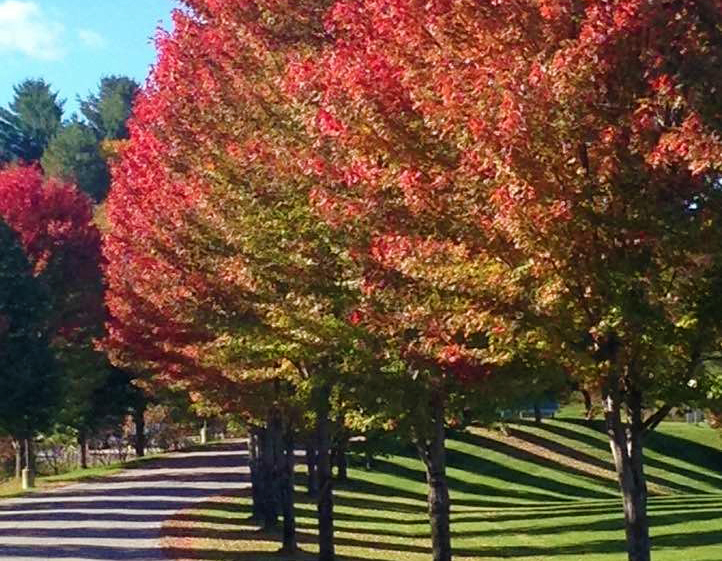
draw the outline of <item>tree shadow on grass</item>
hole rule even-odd
[[[621,504],[615,500],[566,502],[554,504],[547,500],[532,504],[512,503],[501,510],[486,506],[486,512],[452,511],[452,537],[466,543],[480,541],[479,545],[453,548],[457,557],[502,559],[522,556],[548,558],[563,555],[582,557],[587,554],[625,555]],[[314,500],[301,492],[297,494],[297,522],[302,550],[296,557],[263,550],[280,544],[280,535],[249,528],[250,504],[249,491],[240,492],[242,502],[210,501],[194,508],[194,512],[181,512],[174,518],[191,527],[165,529],[166,538],[179,541],[182,547],[171,547],[169,551],[180,559],[203,561],[229,560],[246,561],[315,561],[315,522],[316,508]],[[363,548],[363,560],[382,561],[411,556],[424,559],[430,556],[429,527],[424,508],[401,509],[382,498],[396,493],[394,488],[364,480],[352,479],[338,487],[342,491],[368,494],[370,498],[336,496],[336,503],[344,512],[336,512],[337,528],[336,543],[342,555],[338,558],[345,561],[361,558],[348,556],[348,549]],[[693,531],[694,523],[710,524],[722,517],[717,505],[722,504],[722,497],[699,495],[658,498],[650,502],[650,516],[653,527],[653,548],[674,548],[685,549],[722,544],[722,532]],[[555,544],[552,537],[563,533],[571,536],[592,532],[618,532],[619,538],[582,540],[578,543]],[[380,462],[380,473],[416,480],[422,472],[391,462]],[[668,533],[681,523],[692,524],[691,530]],[[219,516],[209,508],[227,511],[229,517]],[[216,522],[222,524],[220,528],[206,527]],[[409,497],[419,498],[418,494],[410,492]],[[240,524],[238,529],[231,528],[234,523]],[[527,543],[519,542],[529,536]],[[476,523],[478,528],[468,527]]]
[[[722,450],[683,438],[654,430],[645,435],[644,447],[661,455],[677,458],[710,471],[713,474],[703,474],[683,468],[680,476],[688,473],[691,478],[707,475],[716,485],[722,489]],[[578,426],[590,428],[596,432],[605,433],[604,421],[598,420],[587,421],[580,419],[564,419],[557,422],[573,426]],[[673,471],[678,466],[670,466],[663,462],[662,469]]]
[[[551,495],[538,495],[538,500],[550,500],[562,501],[577,498],[600,499],[607,499],[616,495],[612,491],[602,492],[586,488],[566,482],[531,474],[522,470],[511,468],[504,464],[455,450],[449,450],[447,454],[449,467],[457,467],[476,474],[484,473],[506,481],[548,491],[562,497]],[[481,449],[491,450],[536,466],[542,466],[551,470],[564,472],[576,477],[582,477],[598,484],[599,480],[592,477],[586,472],[570,467],[521,449],[480,435],[467,432],[457,432],[453,434],[453,439],[472,445]]]
[[[452,503],[458,506],[471,507],[507,507],[515,501],[538,502],[562,502],[572,500],[571,498],[558,497],[541,491],[522,490],[510,486],[502,489],[493,485],[489,485],[476,481],[468,481],[447,473],[447,479],[451,493],[463,493],[467,495],[463,498],[452,497]],[[456,453],[454,459],[459,460],[463,457],[463,462],[467,467],[472,464],[478,464],[480,470],[500,479],[516,483],[522,483],[532,486],[538,485],[543,489],[542,485],[555,486],[554,482],[516,470],[463,453]],[[383,474],[423,482],[425,477],[421,467],[417,470],[396,463],[380,460],[376,462],[374,471]],[[468,498],[469,494],[480,497],[479,499]],[[450,460],[448,467],[456,467]]]
[[[525,430],[525,424],[516,424],[511,426],[510,434],[525,441],[553,452],[573,459],[582,463],[588,464],[599,469],[608,471],[611,477],[616,478],[613,465],[611,459],[602,459],[586,453],[551,439],[533,433]],[[547,428],[546,424],[541,427],[537,426],[537,428]]]
[[[603,441],[570,428],[563,427],[558,424],[546,423],[540,427],[548,432],[561,437],[582,442],[601,451],[608,452],[608,445]],[[647,466],[683,476],[693,480],[702,480],[719,487],[719,481],[715,478],[704,473],[694,471],[654,458],[646,456],[644,461]],[[700,489],[666,479],[655,475],[647,474],[647,481],[678,492],[694,494],[700,494]],[[580,425],[599,432],[604,426],[601,421],[590,421],[588,425],[583,421],[567,419],[557,421],[557,423],[568,423],[572,425]],[[669,438],[676,438],[661,434],[656,435],[664,439]],[[551,447],[556,442],[552,439],[548,439]],[[703,449],[714,450],[703,445]],[[682,454],[680,457],[687,459],[686,455]],[[685,440],[683,442],[690,442]]]
[[[560,532],[566,533],[575,532],[604,532],[617,531],[621,533],[624,531],[624,524],[622,510],[618,509],[614,512],[610,512],[606,517],[593,520],[565,521],[562,525],[542,526],[533,524],[521,527],[516,526],[505,529],[494,529],[484,532],[469,531],[466,535],[473,536],[503,534],[520,534],[542,536]],[[684,523],[705,522],[716,520],[722,521],[722,513],[717,509],[701,509],[679,512],[650,515],[650,525],[656,532],[666,526]],[[577,519],[593,516],[598,517],[600,514],[579,512]],[[550,522],[556,520],[557,516],[552,514],[544,520]],[[497,518],[492,518],[489,522],[498,522]],[[722,534],[719,541],[722,542]]]
[[[422,476],[421,480],[417,482],[423,485],[417,493],[406,488],[402,489],[381,483],[359,478],[353,478],[343,482],[334,481],[334,489],[341,491],[348,491],[383,497],[388,496],[393,496],[394,498],[405,499],[417,503],[426,501],[426,493],[425,491],[426,483]],[[399,477],[403,473],[410,473],[411,470],[406,470],[403,468],[396,470],[392,467],[398,464],[393,464],[379,463],[379,469],[375,470],[377,473],[392,474]]]
[[[563,555],[610,554],[624,555],[623,523],[620,510],[619,516],[596,520],[563,525],[560,529],[554,526],[543,528],[532,525],[513,528],[493,528],[453,531],[453,538],[468,540],[499,537],[495,546],[485,545],[453,548],[455,555],[476,558],[480,557],[499,558],[527,557],[552,558]],[[307,546],[316,540],[312,525],[306,525],[309,531],[302,529],[299,533],[301,548],[308,550],[295,556],[263,551],[281,539],[276,533],[258,530],[238,532],[232,530],[219,532],[209,528],[177,529],[166,534],[171,537],[184,539],[201,539],[204,547],[169,547],[168,552],[178,559],[213,561],[221,559],[283,561],[304,561],[312,558]],[[428,530],[409,532],[388,529],[354,528],[339,528],[335,542],[342,552],[344,548],[362,548],[375,554],[364,553],[364,559],[383,561],[399,557],[403,554],[415,554],[426,557],[430,554]],[[696,512],[692,510],[653,518],[653,548],[658,549],[666,548],[687,549],[705,546],[722,545],[722,534],[718,531],[673,532],[664,534],[664,527],[684,522],[689,523],[714,520],[722,517],[720,512],[708,510]],[[557,535],[562,533],[618,531],[620,538],[588,540],[579,543],[560,545],[519,545],[520,535],[538,536]],[[203,514],[198,514],[197,525],[204,522]],[[209,548],[206,540],[211,540],[218,548]],[[517,541],[516,545],[507,541],[505,535]],[[349,560],[357,558],[341,555],[339,559]],[[238,544],[233,540],[243,540],[241,552]],[[489,522],[498,522],[499,518],[493,516]],[[388,538],[395,538],[400,541],[389,541]]]

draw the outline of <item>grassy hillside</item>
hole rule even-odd
[[[621,505],[605,439],[599,423],[591,425],[575,417],[562,417],[539,426],[525,422],[510,425],[507,437],[496,431],[475,428],[449,436],[448,474],[452,491],[452,530],[455,559],[539,561],[619,561],[624,551]],[[647,468],[655,561],[719,561],[722,557],[722,456],[720,435],[706,427],[665,422],[648,441]],[[426,560],[430,558],[424,475],[420,462],[411,453],[398,453],[377,459],[375,470],[350,469],[351,482],[336,487],[337,545],[341,560]],[[286,561],[292,558],[271,553],[278,548],[278,541],[249,524],[250,500],[244,496],[216,500],[180,515],[165,528],[167,544],[177,559],[255,561]],[[314,552],[315,504],[300,491],[297,514],[302,547],[307,552]],[[312,559],[313,555],[301,554],[292,559]]]

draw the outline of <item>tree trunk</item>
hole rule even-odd
[[[328,388],[323,388],[320,397],[318,412],[318,468],[319,490],[318,503],[319,545],[319,561],[334,561],[335,555],[333,518],[333,483],[331,465],[331,452],[329,412],[329,396],[330,392]]]
[[[369,431],[365,436],[364,451],[365,463],[365,467],[366,471],[372,471],[374,462],[373,455],[373,446],[372,437]]]
[[[259,445],[260,437],[258,428],[251,428],[249,435],[249,463],[251,483],[252,503],[252,519],[260,522],[264,520],[263,511],[263,502],[262,479],[260,472],[260,454]]]
[[[450,500],[447,479],[446,480],[444,408],[440,398],[436,398],[433,408],[433,433],[428,441],[416,441],[421,458],[425,465],[428,485],[428,506],[431,528],[433,561],[450,561],[452,556],[450,537]]]
[[[282,552],[289,554],[294,554],[297,550],[296,527],[294,505],[294,492],[295,448],[292,427],[289,426],[285,437],[284,463],[281,475],[281,501],[283,516],[283,543]]]
[[[651,545],[649,535],[649,523],[647,515],[647,489],[643,466],[643,455],[642,440],[643,430],[641,393],[635,387],[626,387],[626,393],[629,422],[625,425],[622,421],[621,413],[622,405],[620,382],[617,377],[613,377],[606,383],[604,399],[606,424],[611,449],[622,495],[625,520],[625,529],[629,561],[651,561]]]
[[[32,474],[36,474],[36,460],[34,442],[33,438],[26,438],[25,441],[25,453],[26,459],[25,466]]]
[[[20,481],[22,474],[22,470],[24,466],[24,462],[23,443],[21,439],[13,439],[13,446],[15,450],[15,478]]]
[[[540,424],[542,423],[542,414],[541,409],[538,403],[535,403],[533,407],[534,413],[535,423],[539,425]]]
[[[340,482],[344,482],[348,481],[348,460],[347,456],[348,440],[345,434],[342,433],[339,438],[336,450],[336,457],[335,457],[337,469],[337,480]]]
[[[307,485],[307,492],[309,496],[316,496],[318,492],[318,480],[317,457],[317,451],[315,445],[309,441],[306,446],[306,462],[308,474]]]
[[[580,391],[583,397],[584,401],[586,420],[592,420],[593,414],[593,407],[592,398],[590,392],[583,388]]]
[[[80,455],[80,459],[79,461],[81,469],[87,469],[88,465],[87,458],[87,435],[86,431],[83,427],[78,434],[78,443]]]
[[[133,413],[133,418],[135,426],[135,451],[137,457],[143,457],[145,454],[146,446],[145,423],[144,415],[146,407],[144,400],[135,406]]]
[[[276,460],[275,456],[276,446],[276,431],[273,420],[272,414],[267,426],[262,434],[261,473],[263,497],[263,503],[264,527],[269,529],[278,527],[278,502],[276,474]]]

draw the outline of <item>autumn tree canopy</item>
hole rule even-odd
[[[673,405],[699,399],[705,359],[719,347],[720,225],[720,107],[721,5],[717,0],[649,1],[555,0],[508,2],[377,0],[289,3],[192,1],[175,14],[175,31],[159,39],[161,54],[148,87],[137,102],[130,143],[117,167],[108,211],[112,229],[107,241],[111,343],[118,353],[199,391],[260,375],[290,375],[296,384],[310,380],[326,390],[334,372],[376,371],[374,380],[402,381],[423,401],[428,423],[415,425],[428,473],[435,560],[451,558],[442,451],[447,408],[486,383],[490,394],[531,374],[542,384],[568,375],[602,390],[611,444],[623,494],[629,556],[634,561],[650,559],[641,438]]]
[[[16,231],[34,272],[48,287],[51,300],[52,317],[50,327],[54,338],[69,341],[84,336],[85,330],[102,328],[102,283],[99,275],[100,255],[100,235],[93,223],[92,207],[89,198],[70,184],[54,179],[46,179],[38,167],[14,165],[0,171],[0,215],[12,229]]]
[[[320,19],[326,4],[307,3],[297,8],[265,6],[254,7],[193,2],[193,12],[175,12],[175,33],[159,39],[160,57],[146,91],[138,99],[130,126],[131,139],[114,171],[114,181],[108,203],[109,232],[105,245],[108,267],[109,345],[118,361],[130,360],[168,382],[254,419],[269,419],[284,411],[284,427],[292,433],[302,419],[292,417],[287,394],[303,399],[319,427],[323,478],[320,506],[322,546],[332,557],[329,402],[331,389],[341,376],[351,377],[362,353],[359,329],[346,319],[353,308],[353,264],[338,236],[308,205],[309,181],[297,173],[289,154],[303,148],[303,130],[296,125],[277,83],[291,53],[313,51],[324,34]],[[284,549],[295,549],[295,536],[284,530]]]
[[[308,173],[318,178],[317,206],[335,222],[358,232],[370,270],[421,278],[432,275],[439,261],[464,264],[435,277],[422,294],[432,302],[462,302],[479,270],[480,285],[489,296],[460,307],[456,314],[473,313],[486,321],[480,346],[477,320],[452,321],[433,332],[436,347],[458,359],[483,354],[495,365],[512,355],[558,358],[561,367],[603,389],[615,460],[624,494],[630,559],[649,559],[641,433],[656,424],[671,404],[687,400],[706,355],[719,348],[720,315],[712,296],[719,285],[720,197],[720,104],[715,85],[719,83],[722,46],[719,2],[589,2],[555,1],[510,3],[349,1],[336,3],[327,15],[326,30],[335,38],[322,57],[298,60],[289,70],[287,85],[305,105],[307,126],[316,131],[316,157],[308,163]],[[642,417],[658,401],[665,404],[656,416]]]

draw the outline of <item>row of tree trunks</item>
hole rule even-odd
[[[132,412],[132,416],[135,427],[134,444],[135,453],[137,457],[144,457],[146,448],[145,420],[144,416],[146,408],[146,404],[144,400],[140,400],[134,407]],[[79,451],[79,467],[86,470],[89,466],[88,461],[89,434],[87,428],[81,428],[78,433],[77,440]]]
[[[319,457],[318,438],[314,437],[307,440],[305,453],[305,457],[308,474],[307,485],[307,492],[309,496],[317,497],[319,489],[319,474],[318,467]],[[330,461],[331,469],[336,468],[336,479],[341,482],[348,480],[348,438],[342,435],[334,446],[330,449]]]
[[[283,542],[282,549],[284,553],[292,553],[296,551],[297,545],[294,503],[294,471],[295,465],[293,432],[290,426],[284,428],[280,413],[275,409],[270,412],[266,427],[253,427],[250,432],[249,441],[249,462],[251,481],[252,503],[252,518],[267,529],[276,529],[279,525],[279,516],[283,517]]]
[[[297,549],[296,528],[294,506],[294,488],[295,446],[292,427],[284,426],[279,411],[273,410],[270,414],[265,427],[251,427],[249,438],[249,464],[251,475],[252,511],[254,519],[269,529],[277,527],[279,514],[283,516],[283,553],[294,553]],[[314,437],[306,442],[306,461],[309,469],[308,492],[317,496],[317,504],[319,535],[319,561],[335,561],[333,509],[333,491],[331,422],[329,418],[329,391],[324,389],[321,393],[317,414],[317,425]],[[345,475],[347,471],[345,466],[346,448],[345,443],[337,458],[343,457],[340,473]]]

